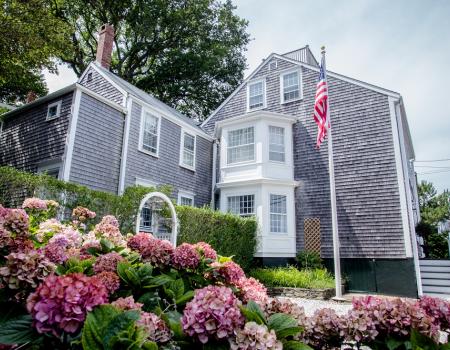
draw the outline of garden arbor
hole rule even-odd
[[[144,197],[141,201],[137,215],[135,231],[136,233],[143,231],[143,227],[153,234],[156,238],[169,240],[174,247],[176,246],[178,230],[178,221],[175,208],[172,202],[168,196],[160,192],[151,192],[144,196]],[[146,213],[147,219],[143,218],[143,212]]]

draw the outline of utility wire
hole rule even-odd
[[[449,170],[440,170],[427,172],[419,173],[416,174],[420,175],[425,175],[434,174],[443,173],[450,172],[450,168]]]
[[[436,166],[420,165],[415,165],[415,168],[426,168],[443,169],[450,169],[450,166]]]
[[[446,161],[450,161],[450,158],[446,159],[442,159],[430,160],[415,160],[415,162],[437,162]]]

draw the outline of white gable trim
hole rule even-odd
[[[274,57],[299,66],[319,72],[320,68],[301,62],[273,53],[271,53],[243,82],[239,85],[227,99],[214,110],[210,116],[202,122],[201,126],[203,126],[225,106],[247,83],[255,75]],[[401,96],[399,93],[380,87],[352,78],[336,73],[327,70],[327,75],[371,90],[391,97],[400,98]]]
[[[76,83],[76,87],[84,93],[88,95],[117,110],[125,114],[127,113],[127,109],[120,105],[106,98],[105,97],[78,83]]]

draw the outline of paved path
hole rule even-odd
[[[326,300],[319,300],[299,298],[289,298],[294,302],[300,306],[304,307],[306,315],[310,316],[318,309],[327,308],[331,308],[335,310],[338,315],[346,314],[350,310],[352,306],[350,302],[337,302],[330,300],[324,301]]]

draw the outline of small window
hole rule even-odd
[[[280,195],[270,194],[270,233],[287,233],[287,208],[286,204],[287,200],[285,195]]]
[[[278,61],[276,60],[269,63],[269,70],[276,70],[278,67]]]
[[[93,76],[92,72],[89,72],[87,75],[87,82],[91,82],[92,80],[92,76]]]
[[[293,72],[285,73],[281,75],[281,99],[283,103],[295,100],[301,98],[300,87],[300,75],[298,71]]]
[[[61,108],[61,101],[59,101],[48,105],[46,120],[52,120],[57,118],[60,116]]]
[[[37,173],[41,174],[45,174],[49,176],[53,177],[57,179],[59,178],[60,169],[61,167],[61,163],[59,162],[54,163],[52,162],[53,163],[42,165],[38,165],[37,172]]]
[[[227,163],[230,164],[244,162],[249,161],[253,161],[255,156],[254,153],[254,127],[248,127],[241,129],[233,130],[228,132],[227,159]]]
[[[273,126],[269,126],[269,161],[284,162],[285,160],[285,155],[284,128],[280,127]]]
[[[257,109],[264,108],[265,102],[265,83],[263,80],[255,82],[251,83],[248,83],[248,109],[249,111]]]
[[[141,213],[140,230],[140,231],[145,232],[152,232],[152,218],[153,214],[151,209],[149,205],[147,203],[142,209]]]
[[[186,167],[193,170],[195,169],[195,154],[196,140],[195,136],[185,132],[182,132],[181,151],[181,166]]]
[[[237,196],[231,196],[227,197],[228,211],[234,214],[239,215],[243,217],[247,217],[251,216],[255,214],[255,200],[254,195],[241,195]]]
[[[153,155],[158,155],[158,147],[159,127],[160,119],[152,114],[144,110],[143,116],[142,125],[141,150],[145,151]]]
[[[178,193],[178,205],[187,206],[194,206],[194,194],[192,193],[180,190]]]

